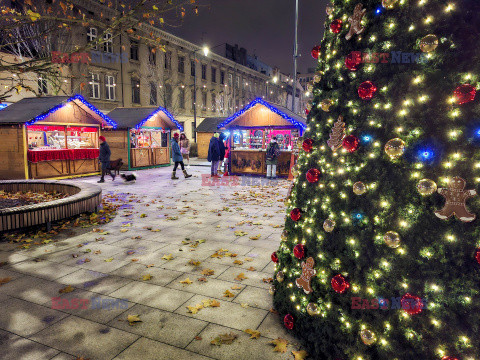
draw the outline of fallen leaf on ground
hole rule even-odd
[[[1,278],[0,281],[0,286],[2,286],[2,285],[7,283],[11,281],[11,278],[9,277],[5,277],[7,278]]]
[[[66,286],[66,287],[59,290],[59,293],[69,293],[75,290],[74,289],[71,285],[70,285]]]
[[[224,295],[222,296],[230,298],[236,296],[227,289],[224,293]]]
[[[260,337],[261,333],[258,331],[257,331],[250,329],[246,329],[244,332],[250,335],[250,339],[258,339]]]
[[[198,336],[195,336],[194,339],[197,340],[202,340],[202,337]]]
[[[233,290],[239,290],[243,288],[240,286],[235,285],[230,288]]]
[[[125,233],[129,231],[129,229],[121,229],[120,231],[121,233]]]
[[[247,258],[249,257],[245,258],[244,261],[248,262],[246,261],[250,262],[254,260],[251,258]]]
[[[191,314],[196,314],[199,310],[203,308],[203,305],[202,304],[198,304],[195,306],[187,306],[188,312],[193,313]]]
[[[247,232],[241,231],[236,231],[235,230],[234,235],[240,237],[248,234]]]
[[[141,213],[140,218],[144,218],[147,217],[147,214],[142,214]]]
[[[200,277],[202,278],[198,278],[197,281],[202,282],[207,282],[207,279],[204,277]]]
[[[240,273],[240,275],[239,273],[235,279],[235,280],[239,281],[243,281],[243,280],[248,278],[246,277],[245,277],[244,273]]]
[[[132,262],[136,262],[140,260],[138,259],[131,259]]]
[[[152,279],[152,275],[150,274],[146,274],[145,276],[144,274],[142,280],[145,281],[151,280]]]
[[[239,260],[236,260],[232,263],[236,264],[241,265],[243,264],[243,261]]]
[[[256,269],[256,268],[252,266],[247,269],[247,270],[251,271],[255,271]]]
[[[142,320],[140,320],[139,315],[128,315],[127,317],[127,321],[128,321],[130,326],[132,326],[135,324],[133,323],[142,322]]]
[[[220,307],[220,303],[216,300],[212,299],[205,299],[207,300],[202,300],[203,306],[204,307]]]
[[[214,270],[210,269],[205,269],[201,271],[202,275],[209,276],[214,275]]]
[[[258,235],[248,237],[250,238],[248,239],[254,240],[258,240],[261,236],[259,233]]]
[[[167,260],[172,260],[174,258],[172,254],[166,254],[162,256],[162,259]]]
[[[196,266],[200,266],[201,262],[202,261],[191,260],[187,263],[190,265]]]
[[[277,339],[270,342],[271,344],[275,345],[274,351],[276,352],[285,353],[287,350],[288,341],[284,339],[280,338],[277,338]]]
[[[292,351],[292,353],[294,356],[294,360],[303,360],[307,358],[308,357],[308,353],[304,350],[300,350],[302,351]]]
[[[150,265],[146,265],[146,268],[150,268],[156,266],[153,264],[148,264]]]
[[[246,303],[241,303],[241,307],[243,308],[247,308],[250,306]]]
[[[228,333],[230,334],[222,334],[214,338],[211,342],[212,345],[216,345],[219,346],[223,344],[232,344],[233,342],[238,336],[232,333]]]
[[[186,279],[178,282],[180,282],[180,283],[185,285],[185,284],[187,285],[192,284],[192,281],[188,278]]]
[[[103,261],[107,262],[111,262],[115,259],[113,257],[111,258],[106,259]]]
[[[273,278],[264,278],[261,280],[265,283],[269,283],[273,282]]]

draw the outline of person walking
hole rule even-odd
[[[267,173],[266,175],[267,179],[275,179],[276,177],[276,168],[278,160],[278,158],[280,154],[280,148],[277,142],[277,140],[276,136],[273,136],[267,148],[266,155]]]
[[[171,179],[178,179],[178,177],[176,177],[176,170],[178,166],[179,165],[180,165],[184,175],[186,179],[187,178],[191,177],[193,175],[188,174],[185,168],[182,155],[179,144],[179,135],[180,134],[176,133],[173,135],[172,142],[172,159],[174,162],[174,166],[172,174]]]
[[[226,153],[226,147],[224,142],[226,137],[227,136],[223,133],[222,132],[219,136],[219,148],[220,152],[219,165],[216,167],[221,169],[216,171],[218,172],[219,171],[221,171],[224,160]],[[223,172],[220,173],[223,174]]]
[[[97,182],[100,183],[105,183],[104,177],[107,173],[108,174],[112,177],[112,181],[116,180],[115,179],[115,175],[111,173],[110,167],[110,163],[111,151],[109,146],[104,136],[100,136],[99,139],[100,143],[99,156],[99,161],[101,164],[101,179]]]
[[[211,164],[211,177],[215,177],[218,178],[218,166],[221,159],[220,156],[221,156],[220,149],[219,133],[215,133],[213,137],[211,139],[209,145],[208,155],[207,160],[212,163]]]
[[[190,149],[190,142],[185,133],[183,131],[180,135],[180,140],[179,144],[180,146],[181,155],[187,159],[187,168],[190,168],[190,161],[189,157]]]

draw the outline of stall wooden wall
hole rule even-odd
[[[198,132],[197,135],[198,156],[198,158],[205,159],[207,159],[208,155],[209,143],[213,135],[213,133],[204,133]]]
[[[25,179],[25,160],[24,156],[26,149],[24,148],[23,137],[23,126],[13,125],[0,126],[0,138],[2,139],[0,143],[0,180],[15,179]]]
[[[118,130],[111,130],[103,131],[102,134],[105,138],[110,147],[111,153],[111,160],[114,161],[121,158],[124,164],[122,169],[128,169],[128,154],[129,150],[128,145],[128,137],[129,131],[126,129],[120,129]]]

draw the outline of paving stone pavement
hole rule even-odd
[[[0,278],[11,278],[10,282],[0,285],[0,359],[40,360],[44,359],[67,360],[81,358],[93,360],[224,359],[240,360],[271,359],[293,359],[291,351],[300,348],[284,327],[279,316],[271,312],[272,298],[268,291],[274,267],[269,255],[278,248],[285,214],[283,201],[290,183],[283,179],[257,185],[219,186],[203,186],[202,181],[209,171],[207,167],[193,166],[189,171],[195,176],[189,179],[170,180],[171,168],[152,169],[137,172],[137,184],[125,185],[119,179],[101,184],[104,196],[111,194],[123,204],[112,222],[99,227],[97,232],[76,233],[57,242],[28,249],[21,249],[0,241],[0,261],[9,263],[0,267]],[[53,303],[73,303],[74,299],[91,299],[86,309],[61,309],[52,307]],[[279,337],[289,340],[292,345],[284,355],[274,351],[270,342]],[[216,299],[221,306],[201,308],[195,315],[187,310],[187,306],[195,306],[208,299]],[[219,335],[227,333],[238,335],[232,344],[212,345],[211,341]],[[245,329],[259,330],[262,335],[257,339],[250,339]],[[127,320],[128,315],[138,315],[141,321],[131,324]],[[96,177],[73,180],[79,182],[96,183]],[[72,292],[58,293],[67,286],[75,288]],[[94,308],[101,301],[104,308]],[[241,274],[245,275],[243,281],[236,278]],[[188,278],[192,284],[180,283]],[[223,296],[227,289],[232,297]],[[220,257],[211,257],[220,250]]]

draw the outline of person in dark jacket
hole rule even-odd
[[[186,179],[187,178],[191,177],[193,175],[190,175],[186,172],[185,167],[183,161],[183,157],[180,149],[179,142],[179,134],[175,133],[172,139],[172,159],[174,162],[174,166],[172,174],[171,179],[178,179],[178,177],[176,177],[176,170],[178,166],[179,165],[180,165],[184,175]]]
[[[225,158],[226,152],[226,148],[225,143],[226,135],[223,133],[221,133],[219,137],[219,147],[220,153],[219,166],[218,166],[221,170]],[[217,172],[218,174],[218,171]]]
[[[267,179],[275,179],[276,177],[276,168],[278,160],[278,157],[280,153],[280,148],[277,142],[277,140],[276,136],[273,136],[267,148],[266,154],[267,176],[266,174]]]
[[[109,146],[104,136],[100,136],[99,138],[100,142],[99,157],[99,161],[101,164],[101,179],[97,183],[101,183],[105,182],[104,177],[107,173],[111,176],[113,181],[115,180],[115,175],[111,173],[110,167],[110,163],[111,151]]]
[[[209,145],[208,155],[207,160],[212,163],[211,164],[211,177],[219,177],[218,174],[218,166],[221,158],[219,157],[221,156],[220,149],[219,133],[215,133],[213,137],[211,139]]]

